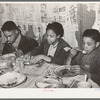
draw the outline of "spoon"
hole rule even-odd
[[[77,48],[70,48],[81,52],[84,54],[88,53],[85,51],[87,50],[81,50]]]
[[[88,53],[84,50],[82,50],[75,48],[67,47],[63,49],[66,51],[73,49],[81,52],[84,54]]]
[[[83,53],[84,54],[88,53],[84,50],[76,49],[74,50],[77,50]]]
[[[87,74],[85,74],[84,76],[84,80],[86,83],[87,79]]]
[[[73,80],[69,87],[70,88],[72,88],[76,81],[74,80]]]

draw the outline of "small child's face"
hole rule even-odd
[[[49,29],[48,31],[47,29],[46,37],[49,44],[55,44],[59,37],[60,36],[57,36],[55,32],[51,29]]]
[[[94,42],[96,41],[89,37],[83,37],[83,47],[84,49],[87,53],[88,54],[92,52],[98,45],[97,46],[97,42]]]

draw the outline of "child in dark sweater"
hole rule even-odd
[[[26,55],[26,59],[30,57],[29,56],[34,56],[32,60],[32,57],[31,57],[30,62],[35,64],[36,63],[42,60],[47,61],[45,62],[53,63],[61,65],[63,64],[66,58],[67,55],[68,57],[68,52],[66,53],[67,52],[63,49],[66,47],[70,47],[68,43],[61,38],[63,36],[64,32],[63,26],[59,23],[58,22],[55,22],[51,23],[50,25],[50,22],[47,26],[46,31],[46,39],[42,42],[40,46],[36,47],[33,51],[32,50],[30,54]]]
[[[69,56],[67,60],[67,64],[69,64],[69,60],[71,65],[72,65],[71,70],[77,74],[87,74],[89,78],[90,78],[95,82],[100,85],[100,46],[99,48],[100,42],[100,36],[99,31],[98,31],[94,29],[88,29],[84,31],[83,36],[83,49],[84,49],[86,53],[85,54],[74,49],[71,49],[70,52]]]

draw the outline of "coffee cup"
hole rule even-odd
[[[79,88],[91,88],[93,86],[88,82],[82,81],[78,83],[77,86]]]

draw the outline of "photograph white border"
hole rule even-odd
[[[100,98],[100,90],[99,88],[83,89],[77,89],[75,88],[76,89],[71,88],[73,89],[66,89],[68,88],[64,89],[51,89],[53,88],[48,89],[44,89],[28,88],[23,88],[25,89],[21,88],[16,88],[18,89],[13,88],[11,89],[0,89],[0,98],[6,98],[4,99],[9,98],[17,98],[15,99],[22,98],[27,98],[25,99],[30,98]],[[19,2],[15,1],[17,2],[10,2],[6,1],[8,2],[0,2],[1,3],[38,3],[42,1],[34,2],[27,2],[29,1],[25,2],[27,1]],[[47,2],[43,1],[42,3],[53,3],[57,2],[56,3],[60,3],[60,0],[59,2],[54,1],[56,2],[49,1]],[[86,2],[82,2],[84,1],[79,2],[75,1],[74,3],[92,3],[92,2],[88,1]],[[65,1],[67,2],[69,3],[73,3],[73,2]],[[61,2],[61,3],[66,2],[64,1],[62,1]],[[94,1],[93,4],[94,3],[95,3]]]

